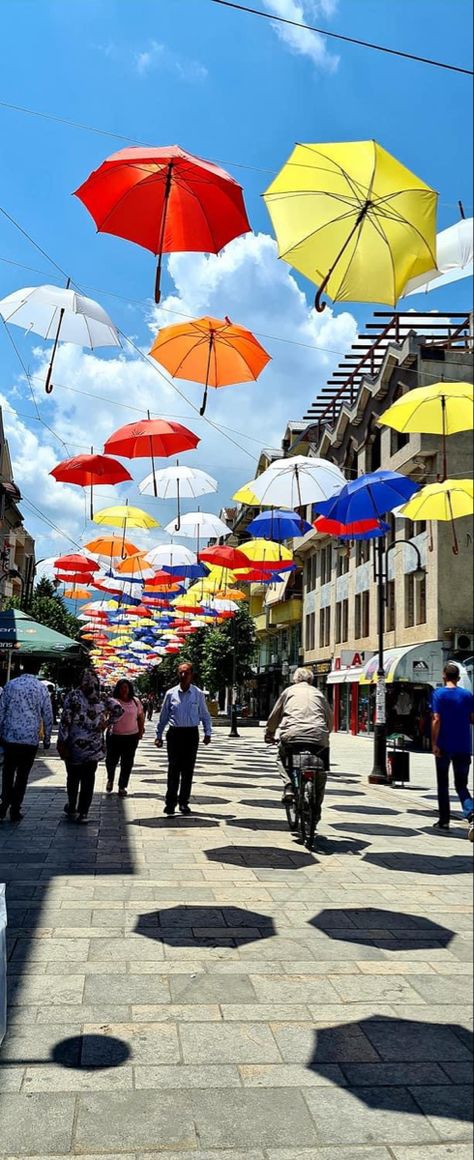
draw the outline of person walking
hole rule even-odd
[[[168,773],[167,792],[164,813],[170,816],[174,815],[177,803],[182,815],[189,815],[191,811],[189,804],[193,776],[199,743],[199,724],[202,723],[204,730],[204,744],[208,745],[211,741],[212,725],[204,693],[193,684],[193,669],[190,663],[185,662],[179,665],[178,672],[179,683],[166,693],[157,726],[155,744],[160,749],[163,745],[163,735],[165,728],[169,726],[167,735]]]
[[[25,657],[23,661],[23,673],[6,684],[0,702],[0,735],[4,752],[2,787],[2,796],[0,804],[0,820],[4,819],[9,808],[11,821],[18,822],[23,817],[21,807],[27,787],[28,779],[37,751],[42,729],[44,749],[49,749],[53,722],[53,715],[50,696],[46,686],[37,678],[42,662],[36,658]]]
[[[443,672],[444,687],[435,690],[432,699],[432,747],[436,765],[439,817],[433,828],[440,830],[449,830],[450,820],[449,771],[452,763],[455,787],[465,816],[469,823],[468,838],[474,843],[474,801],[469,793],[468,782],[471,759],[471,726],[474,721],[474,697],[472,693],[459,686],[460,670],[454,662],[447,662]]]
[[[94,671],[89,669],[84,672],[78,687],[66,696],[59,726],[57,747],[60,757],[66,763],[68,804],[63,809],[71,821],[86,823],[93,794],[97,766],[104,754],[104,730],[123,715],[124,710],[118,701],[101,694],[99,681]]]
[[[123,712],[122,716],[109,726],[106,743],[106,762],[107,776],[106,793],[112,793],[117,765],[120,761],[120,770],[118,788],[118,793],[121,798],[127,796],[127,789],[134,762],[137,745],[143,736],[145,725],[144,709],[140,701],[135,697],[133,683],[127,679],[122,679],[117,682],[112,697],[121,705]]]

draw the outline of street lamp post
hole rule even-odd
[[[233,647],[232,670],[231,716],[231,726],[229,734],[229,738],[240,738],[237,726],[238,722],[236,705],[237,687],[237,652],[238,630],[238,625],[234,616],[232,623],[232,635]]]
[[[376,710],[374,730],[373,767],[368,779],[371,784],[389,784],[386,767],[386,748],[387,734],[386,711],[386,687],[384,661],[384,646],[385,608],[387,603],[388,553],[400,543],[406,543],[415,550],[417,557],[417,567],[415,571],[415,579],[422,579],[427,572],[422,563],[419,549],[413,541],[405,538],[396,539],[386,546],[385,537],[380,536],[374,549],[374,575],[377,585],[377,612],[378,658],[376,697]]]

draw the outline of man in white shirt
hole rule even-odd
[[[4,819],[9,808],[11,820],[17,823],[22,817],[21,808],[30,772],[37,752],[42,724],[44,731],[44,748],[49,748],[53,723],[53,716],[50,696],[46,687],[37,677],[42,662],[35,658],[25,657],[22,662],[24,671],[21,675],[8,682],[0,699],[0,736],[4,751],[2,794],[0,805],[0,820]]]
[[[210,743],[212,730],[211,719],[203,692],[193,684],[193,671],[191,663],[183,662],[178,669],[179,684],[166,693],[157,726],[155,743],[158,748],[163,747],[163,734],[167,724],[168,780],[166,800],[164,812],[169,816],[174,815],[177,803],[183,815],[190,815],[189,799],[199,743],[199,723],[203,724],[205,746]]]

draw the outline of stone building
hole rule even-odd
[[[14,596],[25,602],[32,590],[35,568],[35,542],[24,526],[22,514],[18,505],[21,499],[20,492],[13,479],[13,472],[8,443],[5,437],[0,409],[0,608],[6,598]]]
[[[378,313],[350,350],[328,385],[304,417],[309,424],[303,436],[312,454],[333,460],[349,478],[380,468],[401,471],[421,484],[434,482],[441,471],[440,453],[441,441],[437,436],[401,435],[376,421],[396,398],[413,388],[440,381],[472,381],[472,320],[468,315]],[[389,517],[387,568],[388,579],[385,618],[385,664],[387,675],[389,727],[421,740],[431,688],[440,682],[443,663],[449,657],[468,662],[474,651],[473,622],[472,519],[455,520],[457,554],[453,554],[454,525],[444,523],[414,524],[394,514]],[[333,691],[336,728],[356,733],[372,731],[375,695],[373,658],[377,648],[377,596],[373,565],[373,546],[363,540],[348,547],[312,532],[296,544],[303,566],[303,637],[300,658],[314,669],[318,682]],[[472,477],[472,433],[448,437],[448,476]],[[423,578],[417,578],[419,559],[412,545],[417,546],[425,572]]]

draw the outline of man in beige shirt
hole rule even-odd
[[[326,771],[329,767],[329,736],[333,723],[333,715],[330,705],[321,691],[313,687],[311,670],[307,668],[299,668],[294,672],[292,685],[285,689],[278,699],[267,722],[265,740],[270,743],[274,742],[276,730],[279,729],[279,754],[285,774],[285,786],[283,799],[292,794],[294,789],[293,783],[287,781],[286,764],[291,748],[301,751],[305,749],[318,753],[322,760]]]

